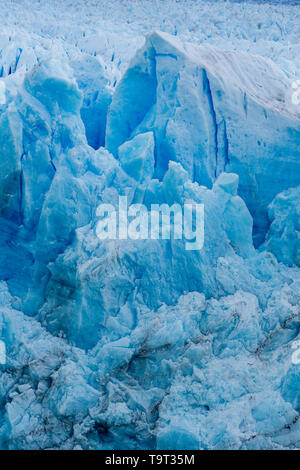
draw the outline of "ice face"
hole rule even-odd
[[[300,241],[299,234],[300,228],[299,224],[300,192],[300,187],[296,187],[278,194],[271,203],[268,209],[269,220],[271,224],[264,245],[266,249],[273,252],[276,256],[278,260],[288,265],[300,265]]]
[[[224,51],[224,44],[193,45],[182,39],[193,39],[192,31],[174,35],[158,32],[149,34],[142,45],[141,36],[134,32],[88,30],[84,8],[81,15],[88,32],[61,26],[64,38],[52,29],[47,37],[25,32],[12,38],[0,36],[2,73],[0,81],[0,221],[0,448],[7,449],[285,449],[300,448],[298,335],[300,318],[299,221],[299,109],[290,103],[294,72],[286,49],[276,49],[277,26],[267,28],[275,62],[265,57],[271,54],[269,45],[255,44],[258,32],[241,25],[245,37],[256,37],[247,47],[239,37],[229,39],[230,51]],[[152,204],[204,204],[204,247],[200,250],[186,251],[184,239],[100,240],[96,233],[98,204],[117,205],[120,197],[126,196],[129,204],[143,204],[149,209]],[[282,29],[282,43],[293,39],[294,9],[288,27]],[[216,19],[228,15],[216,4]],[[204,16],[212,7],[202,4]],[[250,55],[245,49],[265,54]]]
[[[161,179],[166,171],[170,160],[179,161],[188,172],[192,180],[210,187],[222,171],[238,173],[240,179],[239,194],[243,197],[254,219],[254,233],[256,245],[262,241],[268,227],[267,206],[278,192],[299,184],[299,162],[300,124],[299,113],[286,98],[288,90],[292,88],[292,82],[271,62],[260,57],[236,52],[222,52],[211,47],[197,47],[182,43],[177,39],[162,33],[154,33],[147,38],[145,46],[139,51],[116,89],[109,112],[106,136],[106,144],[109,150],[116,155],[118,146],[135,134],[149,130],[154,131],[156,150],[156,176]]]

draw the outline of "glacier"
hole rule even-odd
[[[53,0],[50,8],[35,1],[31,9],[16,1],[0,12],[3,28],[0,37],[0,226],[0,449],[300,449],[300,365],[293,360],[300,324],[300,107],[292,98],[300,63],[297,23],[300,14],[297,2],[270,4],[215,2],[158,2],[115,1],[113,10],[82,0],[68,6]],[[99,203],[117,205],[120,196],[126,196],[130,204],[205,204],[205,238],[202,250],[187,251],[183,240],[100,240],[96,233]]]

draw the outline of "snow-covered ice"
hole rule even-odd
[[[298,2],[241,3],[182,0],[113,0],[106,4],[93,1],[15,1],[6,2],[0,10],[0,211],[0,449],[300,449],[300,369],[294,358],[300,323],[300,108],[293,96],[298,87],[300,59],[299,27],[300,9]],[[100,240],[97,236],[97,207],[102,203],[117,205],[120,196],[127,196],[129,203],[158,204],[205,204],[205,238],[202,250],[187,251],[183,240]]]

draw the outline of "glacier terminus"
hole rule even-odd
[[[106,3],[89,0],[12,0],[1,7],[0,56],[0,450],[225,450],[300,449],[300,5],[298,1],[162,0],[112,0]],[[157,207],[167,228],[162,237],[152,223]],[[120,214],[126,200],[126,221]]]

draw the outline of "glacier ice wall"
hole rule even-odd
[[[181,41],[170,40],[163,34],[154,33],[148,37],[144,48],[140,50],[117,87],[109,110],[106,143],[108,149],[117,156],[117,147],[134,134],[150,130],[154,131],[156,147],[155,156],[156,169],[155,176],[161,178],[167,170],[169,160],[179,161],[188,172],[192,180],[209,187],[222,171],[239,173],[240,178],[239,192],[244,199],[254,219],[254,234],[258,245],[263,240],[268,224],[266,208],[278,192],[300,184],[299,157],[299,110],[292,107],[285,99],[291,87],[291,81],[269,60],[247,54],[229,51],[225,53],[210,47],[182,46]]]
[[[113,66],[93,53],[94,42],[78,56],[72,48],[51,52],[46,38],[44,48],[32,42],[18,47],[10,40],[3,48],[2,56],[5,99],[0,106],[0,200],[1,216],[0,251],[0,338],[6,346],[6,362],[0,365],[0,447],[4,449],[255,449],[300,448],[300,424],[299,366],[292,361],[300,325],[299,214],[299,149],[300,113],[288,103],[292,77],[271,61],[256,55],[203,45],[193,46],[165,33],[156,32],[149,35],[120,78]],[[96,234],[96,210],[100,202],[117,204],[119,196],[126,195],[129,202],[183,204],[188,201],[205,204],[205,243],[202,251],[185,251],[183,240],[99,240]]]

